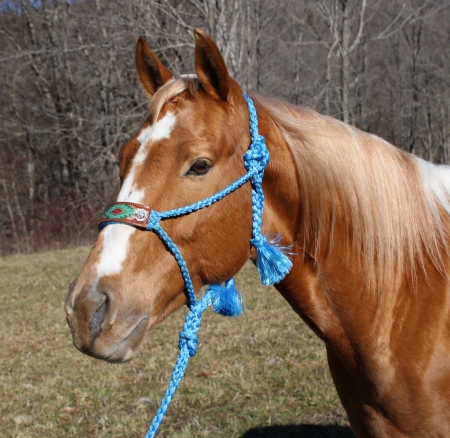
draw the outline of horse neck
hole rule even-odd
[[[264,176],[263,187],[266,200],[263,219],[263,234],[283,234],[283,244],[293,244],[293,267],[289,275],[281,282],[275,286],[292,307],[318,336],[347,356],[350,361],[354,354],[349,334],[357,332],[363,334],[362,328],[367,322],[367,318],[376,318],[379,301],[374,293],[365,293],[364,277],[355,275],[342,253],[345,249],[339,241],[340,230],[339,224],[335,224],[333,256],[324,261],[315,259],[314,249],[306,248],[304,244],[308,239],[301,224],[303,200],[299,185],[300,180],[297,167],[291,149],[263,107],[257,107],[259,120],[260,132],[265,138],[271,156],[271,160]],[[357,312],[350,317],[348,309],[357,309],[364,305],[365,312]]]

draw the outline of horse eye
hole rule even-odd
[[[209,171],[211,167],[211,163],[208,160],[204,159],[199,159],[192,164],[188,172],[187,173],[191,175],[204,175]]]

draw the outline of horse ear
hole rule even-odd
[[[212,39],[197,27],[194,32],[196,42],[195,55],[195,66],[198,78],[206,92],[213,97],[224,101],[228,100],[231,84],[231,79],[224,60],[218,48]]]
[[[142,35],[137,41],[135,59],[137,72],[142,88],[149,98],[152,98],[156,91],[168,81],[174,75],[164,66],[156,55],[152,51],[149,47],[146,40]]]

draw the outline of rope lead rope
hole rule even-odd
[[[240,293],[235,287],[234,279],[227,280],[224,285],[218,284],[210,285],[201,299],[197,300],[187,265],[179,249],[160,224],[161,220],[185,215],[209,206],[226,196],[250,180],[252,188],[252,236],[250,243],[255,247],[257,256],[256,264],[262,284],[269,285],[277,283],[283,279],[292,267],[292,263],[287,255],[290,248],[279,245],[282,236],[277,236],[269,242],[266,236],[262,235],[261,231],[264,202],[262,183],[265,169],[270,160],[270,156],[264,138],[258,131],[258,120],[256,110],[250,97],[244,94],[248,108],[250,123],[251,144],[247,152],[243,155],[244,165],[247,172],[233,183],[210,197],[188,206],[163,212],[157,212],[145,206],[139,206],[150,211],[146,229],[155,232],[174,257],[180,269],[185,285],[188,300],[187,305],[189,309],[183,328],[179,335],[179,353],[164,397],[147,433],[146,438],[154,438],[188,365],[189,358],[195,355],[198,347],[198,333],[203,312],[211,305],[216,313],[226,316],[239,316],[242,312],[242,298]],[[109,218],[108,213],[116,206],[122,209],[128,205],[132,214],[139,205],[123,202],[108,207],[104,215]],[[117,220],[113,222],[105,221],[101,223],[99,229],[107,225],[121,222]],[[122,223],[127,223],[125,214]]]
[[[266,145],[264,137],[259,134],[257,114],[253,102],[248,95],[243,94],[248,106],[250,122],[251,144],[248,150],[244,155],[244,165],[247,173],[229,186],[211,197],[192,205],[163,213],[159,213],[152,211],[147,228],[154,231],[167,246],[179,265],[185,284],[188,297],[188,305],[189,309],[183,329],[179,335],[179,352],[169,384],[163,399],[145,438],[151,438],[155,436],[188,365],[189,357],[195,356],[198,345],[198,333],[201,323],[202,313],[214,302],[214,311],[225,316],[239,316],[242,312],[242,300],[240,294],[234,287],[234,279],[227,280],[224,287],[218,285],[210,285],[201,299],[197,301],[187,266],[178,248],[159,224],[160,219],[187,214],[215,203],[251,179],[252,189],[252,236],[251,243],[257,251],[257,265],[262,284],[269,285],[281,281],[292,267],[292,263],[285,253],[288,248],[271,246],[278,243],[279,239],[269,242],[261,232],[264,197],[262,186],[264,171],[270,159],[270,155]],[[220,307],[220,301],[227,303]]]

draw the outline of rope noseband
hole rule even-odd
[[[190,357],[196,354],[198,343],[198,331],[200,327],[202,314],[211,304],[215,313],[225,316],[239,316],[242,312],[242,301],[240,293],[235,287],[234,279],[227,280],[224,285],[218,284],[210,285],[201,299],[197,300],[188,269],[181,252],[159,223],[165,219],[177,217],[191,213],[211,205],[229,194],[250,180],[252,187],[252,236],[250,243],[255,247],[257,255],[256,263],[262,284],[267,285],[277,283],[283,279],[292,267],[292,263],[286,254],[286,247],[278,246],[281,236],[269,242],[261,232],[264,197],[262,186],[263,175],[270,158],[264,137],[259,134],[257,113],[252,100],[244,93],[248,107],[250,122],[251,143],[249,149],[243,156],[246,173],[231,184],[212,196],[191,205],[159,213],[147,206],[126,202],[121,202],[109,205],[103,214],[104,219],[99,225],[99,231],[107,225],[118,223],[126,224],[156,233],[174,257],[182,274],[188,299],[187,304],[189,310],[183,328],[179,336],[179,352],[168,388],[145,438],[151,438],[155,436],[186,369]]]

